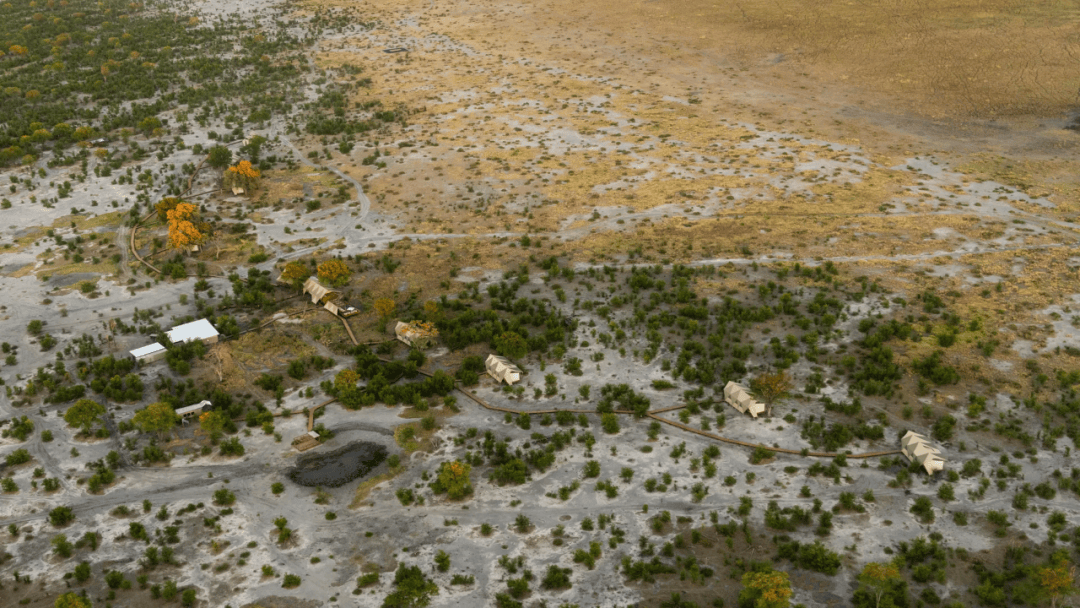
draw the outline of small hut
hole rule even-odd
[[[724,398],[726,402],[741,413],[745,413],[749,412],[754,419],[766,411],[765,405],[755,400],[744,387],[733,382],[729,381],[724,388]]]
[[[929,475],[944,469],[944,461],[940,456],[939,450],[933,447],[925,437],[912,431],[908,431],[901,439],[901,451],[908,460],[922,466]]]
[[[508,385],[512,385],[519,381],[522,375],[522,371],[515,365],[506,358],[490,353],[485,362],[486,372],[498,382],[504,382]]]

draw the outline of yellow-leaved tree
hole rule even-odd
[[[341,287],[347,283],[351,273],[347,265],[341,260],[333,259],[322,262],[318,265],[317,270],[318,278],[322,281],[327,283],[335,287]]]
[[[375,311],[382,320],[387,320],[393,313],[396,306],[394,300],[387,298],[380,298],[375,300],[373,306]]]
[[[89,600],[74,593],[68,592],[58,597],[54,604],[55,608],[92,608]]]
[[[304,282],[310,275],[309,265],[297,261],[293,261],[286,264],[281,276],[281,280],[289,282],[295,289],[300,289]]]
[[[172,209],[167,211],[169,242],[173,247],[184,248],[200,243],[205,239],[205,235],[198,229],[193,221],[197,216],[197,208],[190,203],[180,202]]]
[[[225,185],[230,188],[239,187],[249,191],[256,189],[260,182],[261,175],[260,171],[256,168],[248,160],[243,160],[236,164],[226,169],[224,176]]]
[[[863,570],[858,576],[858,580],[866,591],[872,595],[875,603],[875,608],[881,608],[883,597],[892,590],[896,583],[903,580],[898,567],[892,563],[886,563],[870,562],[864,566]]]
[[[742,580],[743,588],[740,592],[738,600],[740,605],[750,605],[756,608],[789,608],[792,592],[787,572],[773,570],[768,572],[748,572],[743,575]]]
[[[1076,569],[1064,555],[1056,555],[1052,565],[1040,568],[1037,572],[1040,594],[1050,601],[1051,608],[1057,608],[1059,600],[1067,596],[1076,594],[1078,590],[1074,585],[1075,581]]]

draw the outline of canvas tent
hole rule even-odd
[[[217,343],[219,334],[209,321],[205,319],[201,319],[193,322],[176,326],[169,330],[166,334],[170,342],[175,344],[180,343],[186,343],[198,340],[208,344],[212,344]]]
[[[398,321],[395,327],[395,335],[398,340],[410,346],[423,349],[429,347],[432,340],[437,334],[437,330],[432,326],[422,322],[416,321],[409,323]],[[423,326],[428,325],[428,329]]]
[[[757,401],[741,386],[731,381],[724,386],[724,398],[727,403],[742,413],[750,413],[753,418],[757,418],[758,416],[766,411],[765,405]]]
[[[908,431],[901,439],[901,451],[910,461],[922,465],[929,475],[944,469],[944,461],[940,456],[939,450],[931,446],[928,440],[923,436],[912,431]]]
[[[497,382],[504,382],[508,385],[512,385],[520,380],[522,372],[517,366],[505,358],[494,354],[489,354],[485,362],[486,370]]]
[[[159,343],[156,342],[130,351],[130,355],[136,362],[148,363],[159,360],[164,357],[167,351],[164,346]]]
[[[310,295],[313,304],[317,304],[324,300],[329,301],[337,297],[337,293],[321,285],[315,277],[309,277],[305,282],[303,286],[303,292]]]

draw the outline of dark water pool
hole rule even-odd
[[[388,456],[385,446],[369,442],[354,442],[332,452],[302,457],[288,475],[293,482],[303,486],[337,487],[364,476],[381,463]]]

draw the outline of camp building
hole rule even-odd
[[[348,317],[360,313],[359,309],[340,301],[335,301],[340,294],[323,286],[319,283],[316,277],[309,277],[305,282],[303,286],[303,293],[307,294],[311,297],[313,305],[322,303],[324,308],[334,314],[343,317]]]
[[[169,341],[174,344],[181,344],[196,341],[200,341],[206,344],[213,344],[218,342],[218,332],[208,320],[201,319],[193,322],[176,326],[167,332],[166,335]]]
[[[508,385],[512,385],[519,381],[522,375],[522,371],[515,365],[506,358],[490,353],[485,362],[486,370],[489,375],[499,382],[504,382]]]
[[[749,412],[753,418],[757,418],[758,416],[766,411],[765,405],[757,401],[747,392],[745,388],[731,381],[724,386],[724,398],[726,402],[741,413],[745,413]]]
[[[920,464],[929,475],[944,469],[944,461],[940,456],[939,450],[931,445],[925,437],[912,431],[908,431],[901,439],[901,451],[911,462]]]
[[[165,355],[167,351],[165,347],[159,343],[156,342],[130,351],[131,358],[140,363],[150,363],[162,359]]]

